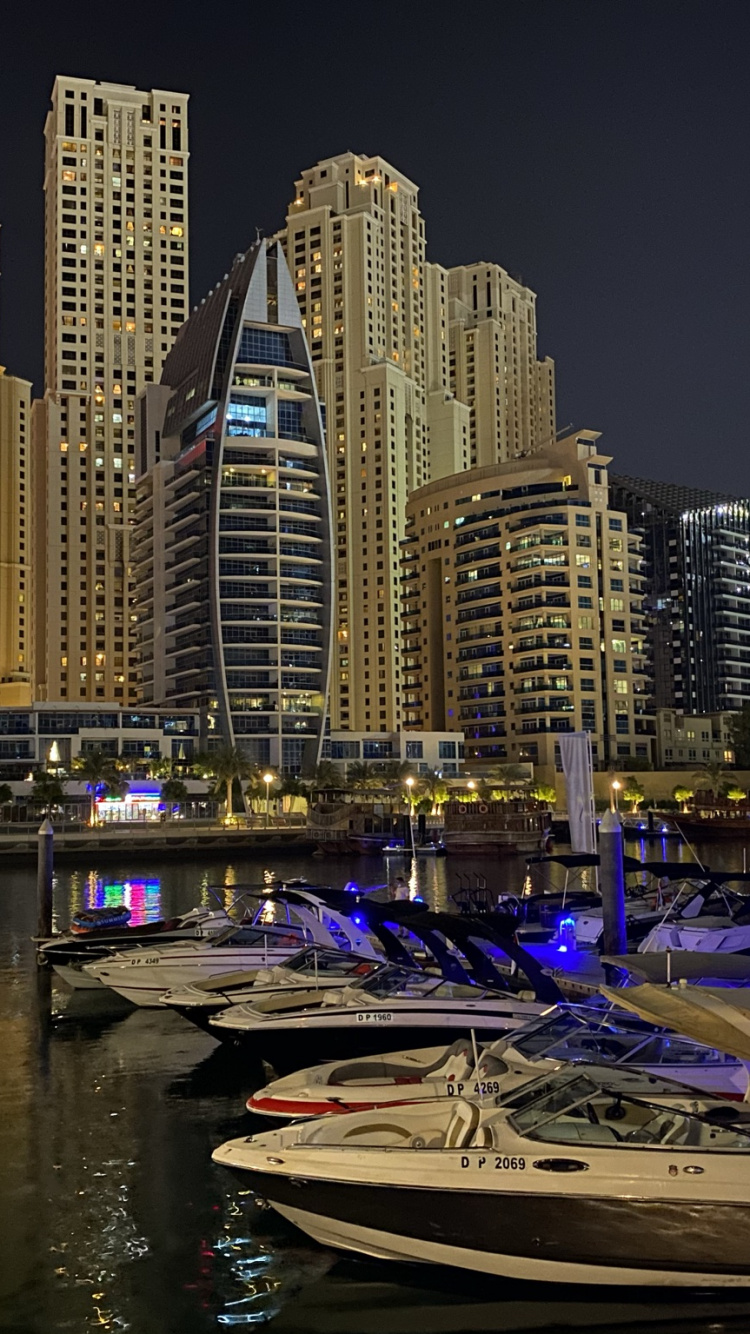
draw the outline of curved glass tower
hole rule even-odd
[[[284,258],[278,243],[261,241],[233,264],[232,270],[188,319],[166,363],[162,383],[141,399],[139,484],[135,557],[139,608],[143,700],[203,710],[208,731],[244,751],[251,761],[297,774],[317,764],[322,743],[329,679],[331,626],[330,502],[322,420],[304,330]]]

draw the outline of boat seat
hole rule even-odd
[[[460,1078],[467,1067],[470,1048],[464,1039],[458,1039],[431,1064],[422,1066],[417,1064],[403,1065],[396,1062],[378,1061],[367,1061],[351,1062],[333,1069],[326,1081],[329,1085],[357,1081],[373,1082],[386,1079],[396,1080],[401,1078],[422,1079],[441,1069],[450,1062],[463,1058],[463,1065],[456,1077]]]
[[[486,1124],[479,1126],[476,1132],[472,1143],[472,1147],[483,1149],[488,1149],[493,1147],[493,1137],[491,1127]]]
[[[457,1149],[466,1147],[471,1143],[479,1121],[480,1109],[477,1104],[461,1101],[456,1105],[446,1133],[445,1144],[446,1149]]]
[[[481,1079],[494,1078],[508,1072],[508,1064],[498,1057],[486,1054],[479,1061],[478,1072]]]
[[[387,1146],[397,1144],[404,1146],[410,1138],[409,1131],[395,1123],[381,1122],[372,1122],[350,1128],[343,1134],[343,1140],[358,1140],[367,1146]]]

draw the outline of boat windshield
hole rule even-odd
[[[717,1124],[706,1117],[620,1095],[616,1088],[608,1088],[598,1084],[588,1077],[573,1075],[538,1082],[533,1091],[527,1087],[516,1099],[508,1099],[506,1105],[514,1108],[508,1120],[516,1132],[526,1138],[548,1142],[584,1145],[621,1144],[632,1147],[661,1146],[750,1152],[750,1135],[737,1130],[730,1124]]]
[[[263,928],[259,926],[247,925],[235,925],[215,935],[208,941],[202,942],[206,947],[213,949],[225,947],[280,948],[287,945],[293,948],[295,944],[301,943],[302,929],[292,924],[281,927]]]
[[[443,980],[440,976],[404,967],[392,967],[365,981],[359,989],[367,995],[380,998],[387,997],[417,997],[429,995],[437,990],[441,985]]]
[[[344,955],[341,951],[320,949],[311,946],[301,951],[287,962],[284,966],[290,972],[318,973],[320,975],[342,977],[367,977],[377,965],[377,961],[364,959],[358,956]]]
[[[583,1018],[572,1013],[560,1013],[526,1029],[511,1039],[512,1046],[529,1060],[543,1058],[570,1060],[582,1059],[616,1064],[661,1065],[737,1064],[735,1059],[699,1043],[605,1017]]]

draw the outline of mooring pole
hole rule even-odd
[[[37,901],[38,913],[37,936],[45,938],[52,934],[54,847],[54,829],[50,819],[46,816],[38,831],[37,890]]]
[[[600,888],[603,912],[603,953],[610,955],[623,955],[627,949],[625,914],[625,898],[622,827],[617,812],[608,811],[603,815],[599,828],[600,872]]]

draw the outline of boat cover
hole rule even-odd
[[[732,981],[750,981],[750,956],[711,951],[673,950],[615,956],[602,956],[601,962],[625,970],[630,974],[650,982],[664,984],[668,981],[676,982],[683,978],[692,981],[702,978]],[[699,924],[707,919],[699,918]],[[721,923],[726,926],[726,918]]]
[[[681,985],[663,986],[646,983],[639,986],[619,989],[602,986],[602,994],[619,1008],[624,1008],[653,1024],[666,1028],[744,1061],[750,1061],[750,990]]]

